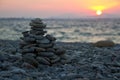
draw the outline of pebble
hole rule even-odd
[[[100,41],[99,41],[93,44],[95,47],[111,47],[115,46],[115,43],[113,41],[107,40],[102,40]]]
[[[112,67],[110,68],[112,73],[120,73],[120,67]]]
[[[33,37],[37,40],[40,40],[44,38],[44,36],[42,35],[36,35]]]
[[[55,49],[53,48],[48,48],[47,47],[46,52],[54,52],[55,54]]]
[[[44,28],[43,28],[31,27],[32,30],[41,31],[43,31]]]
[[[46,25],[44,24],[37,24],[32,22],[28,25],[35,27],[42,28],[46,28]]]
[[[12,60],[13,61],[22,60],[22,56],[20,55],[10,55],[9,60],[10,58],[10,62]]]
[[[26,42],[34,42],[36,40],[34,39],[36,38],[26,37],[22,39]]]
[[[41,64],[50,65],[50,63],[46,58],[42,57],[38,57],[36,58],[39,63]]]
[[[36,50],[34,48],[31,48],[27,49],[22,49],[22,53],[32,53]]]
[[[36,35],[43,35],[48,32],[46,31],[39,31],[31,30],[30,33]]]
[[[0,68],[3,70],[9,70],[9,69],[12,64],[12,63],[6,61],[4,62],[0,65]]]
[[[61,55],[65,54],[65,50],[62,48],[58,48],[57,50],[56,48],[55,54],[57,55]]]
[[[38,67],[39,64],[38,61],[37,61],[32,57],[28,56],[24,56],[23,54],[23,60],[28,63],[36,67]]]
[[[41,19],[40,18],[36,18],[36,19],[31,20],[31,22],[38,24],[43,24]]]
[[[120,73],[116,73],[112,75],[116,76],[118,78],[120,78]]]
[[[61,63],[66,64],[71,62],[71,57],[67,55],[63,54],[65,55],[60,55],[61,61],[60,59]]]
[[[36,47],[36,44],[29,44],[25,46],[24,45],[23,49],[31,48],[32,47]]]
[[[24,37],[28,37],[29,35],[29,31],[24,31],[26,32],[22,32],[22,33]]]
[[[14,68],[12,71],[12,73],[17,74],[25,74],[26,75],[27,74],[25,70],[18,68]]]
[[[54,56],[54,53],[52,52],[39,52],[38,55],[41,56],[46,57],[50,57]]]
[[[50,42],[48,39],[44,38],[45,39],[37,40],[35,41],[39,44],[49,44]]]
[[[54,56],[51,60],[52,65],[53,64],[56,63],[60,61],[60,57],[58,56]]]
[[[61,80],[73,80],[79,78],[83,78],[80,74],[70,73],[69,74],[61,78]]]
[[[2,62],[6,60],[6,56],[2,54],[0,54],[0,61]]]
[[[29,45],[27,44],[29,43],[22,41],[19,43],[21,48],[27,45]]]
[[[37,56],[33,53],[27,53],[25,54],[24,55],[24,56],[35,57]]]
[[[47,44],[39,44],[39,47],[42,48],[52,48],[53,46],[53,44],[51,43]]]
[[[56,39],[56,38],[48,34],[47,33],[46,38],[47,38],[52,41],[55,41]]]
[[[5,77],[3,78],[9,77],[13,75],[11,72],[12,71],[0,71],[0,77]]]
[[[32,65],[26,62],[25,62],[20,66],[28,69],[33,69],[36,68]]]
[[[44,52],[46,50],[43,48],[36,48],[36,52]]]

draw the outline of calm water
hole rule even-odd
[[[47,25],[47,29],[45,29],[49,32],[47,33],[50,34],[56,37],[57,39],[57,41],[68,42],[94,42],[99,40],[103,40],[107,39],[112,40],[115,42],[120,43],[120,19],[85,19],[77,20],[79,19],[76,19],[72,20],[44,20],[44,21]],[[13,20],[9,19],[11,20],[0,20],[0,39],[11,40],[16,40],[20,38],[18,37],[22,37],[21,32],[31,29],[30,28],[29,24],[30,20]]]

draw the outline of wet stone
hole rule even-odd
[[[43,31],[44,28],[43,28],[31,27],[32,30],[41,31]]]
[[[0,71],[0,77],[4,77],[4,79],[2,80],[5,80],[5,77],[9,77],[13,75],[13,73],[12,75],[10,71]],[[9,79],[8,78],[8,80],[9,80]]]
[[[2,62],[6,60],[6,57],[2,54],[0,54],[0,61]]]
[[[12,71],[12,73],[19,74],[27,74],[25,70],[18,68],[14,68]]]
[[[33,53],[27,53],[23,56],[35,57],[37,56]]]
[[[44,37],[45,36],[41,35],[29,34],[29,37],[34,38],[36,39],[34,40],[40,40],[44,38]]]
[[[48,61],[49,60],[43,57],[38,57],[36,58],[39,63],[41,64],[50,65],[50,62]]]
[[[37,40],[40,40],[44,38],[44,36],[42,35],[37,35],[33,37]]]
[[[24,45],[23,49],[31,48],[32,47],[36,47],[36,44],[30,44],[25,46]]]
[[[38,18],[35,19],[30,21],[37,24],[43,24],[42,20]]]
[[[115,46],[115,43],[113,41],[107,40],[103,40],[99,41],[93,44],[93,46],[98,47],[111,47]]]
[[[46,38],[52,41],[55,41],[56,39],[56,38],[48,34],[47,33]]]
[[[41,40],[36,40],[37,43],[42,44],[49,44],[51,42],[47,39],[45,38]]]
[[[67,55],[63,54],[65,55],[60,55],[61,60],[59,61],[64,64],[72,62],[71,61],[71,57]]]
[[[36,52],[44,52],[46,50],[43,48],[36,48]]]
[[[39,44],[38,46],[41,48],[52,48],[53,46],[53,44],[51,43],[49,44]]]
[[[36,61],[33,57],[27,56],[23,56],[23,60],[28,63],[36,67],[38,67],[39,64],[38,61]]]
[[[43,35],[48,32],[46,31],[41,31],[31,30],[30,33],[36,35]]]
[[[29,31],[24,31],[26,32],[22,32],[23,36],[25,37],[29,36]]]
[[[65,50],[61,48],[60,48],[56,49],[55,55],[56,54],[57,55],[61,55],[65,54]]]
[[[55,55],[55,57],[54,55],[51,59],[51,63],[53,64],[56,63],[60,61],[60,57]]]
[[[7,54],[0,54],[0,62],[2,62],[9,59],[9,55]]]
[[[31,22],[29,25],[35,27],[42,28],[46,28],[46,25],[44,24],[40,24],[36,23],[38,24],[34,23]]]
[[[26,62],[25,62],[20,66],[28,69],[33,69],[36,68],[32,65]]]
[[[28,43],[24,41],[21,41],[20,43],[20,47],[24,47],[24,46],[28,45]]]
[[[54,56],[54,53],[52,52],[39,52],[38,55],[41,56],[46,57],[50,57]]]
[[[112,75],[116,76],[118,78],[120,78],[120,73],[116,73]]]
[[[35,38],[27,37],[23,38],[24,41],[29,42],[34,42],[35,40]]]
[[[12,64],[8,62],[5,62],[1,64],[0,67],[2,70],[8,70]]]
[[[55,54],[55,49],[53,48],[48,48],[47,47],[46,52],[54,52]]]
[[[22,60],[22,56],[18,55],[10,55],[9,60],[10,58],[10,61],[14,62],[18,60]]]
[[[61,80],[74,80],[79,78],[83,78],[80,74],[70,73],[67,75],[62,77]]]
[[[22,51],[20,52],[25,53],[32,53],[36,50],[34,48],[31,48],[27,49],[22,49]]]

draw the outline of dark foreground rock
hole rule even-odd
[[[51,66],[47,66],[49,65],[49,62],[48,61],[49,59],[41,57],[39,58],[40,57],[36,58],[41,61],[42,60],[45,62],[44,63],[48,64],[48,65],[43,65],[39,64],[37,68],[36,68],[28,63],[23,63],[21,59],[21,57],[22,55],[18,53],[19,49],[15,46],[18,46],[18,41],[10,41],[0,40],[0,44],[1,42],[2,44],[0,47],[0,80],[120,80],[120,45],[117,44],[113,47],[105,47],[103,48],[93,47],[91,43],[61,43],[57,42],[55,47],[64,46],[62,47],[66,50],[66,54],[70,56],[65,56],[72,60],[66,64],[58,63],[57,63]],[[14,55],[10,50],[12,49],[17,49],[15,53],[14,51]],[[36,56],[32,55],[30,53],[28,54],[32,56],[30,57],[34,57]]]

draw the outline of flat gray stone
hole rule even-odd
[[[46,58],[42,57],[38,57],[36,58],[39,63],[41,64],[50,65],[50,63]]]
[[[30,33],[36,35],[43,35],[48,32],[46,31],[40,31],[34,30],[30,30]]]
[[[39,64],[37,60],[34,59],[34,57],[27,56],[23,55],[23,61],[24,61],[36,67],[38,67]]]
[[[49,39],[51,41],[55,41],[56,39],[56,38],[48,34],[47,33],[46,38]]]
[[[42,23],[36,23],[30,22],[30,24],[29,25],[34,27],[45,28],[46,28],[46,25]]]
[[[49,44],[39,44],[37,45],[41,48],[52,48],[53,46],[53,44],[51,43]]]
[[[60,61],[60,57],[56,55],[54,55],[51,59],[50,57],[51,61],[52,64],[59,62]]]
[[[22,49],[21,52],[24,53],[32,53],[36,50],[33,48],[29,48],[27,49]]]
[[[41,52],[37,54],[40,56],[46,57],[50,57],[54,56],[54,53],[53,52]]]
[[[24,37],[28,37],[29,35],[29,31],[24,31],[26,32],[22,32],[22,33]]]
[[[28,42],[34,42],[35,40],[35,38],[27,37],[21,38],[23,41]]]
[[[50,40],[49,40],[45,38],[44,39],[38,40],[36,40],[37,43],[42,44],[46,44],[50,43]]]

